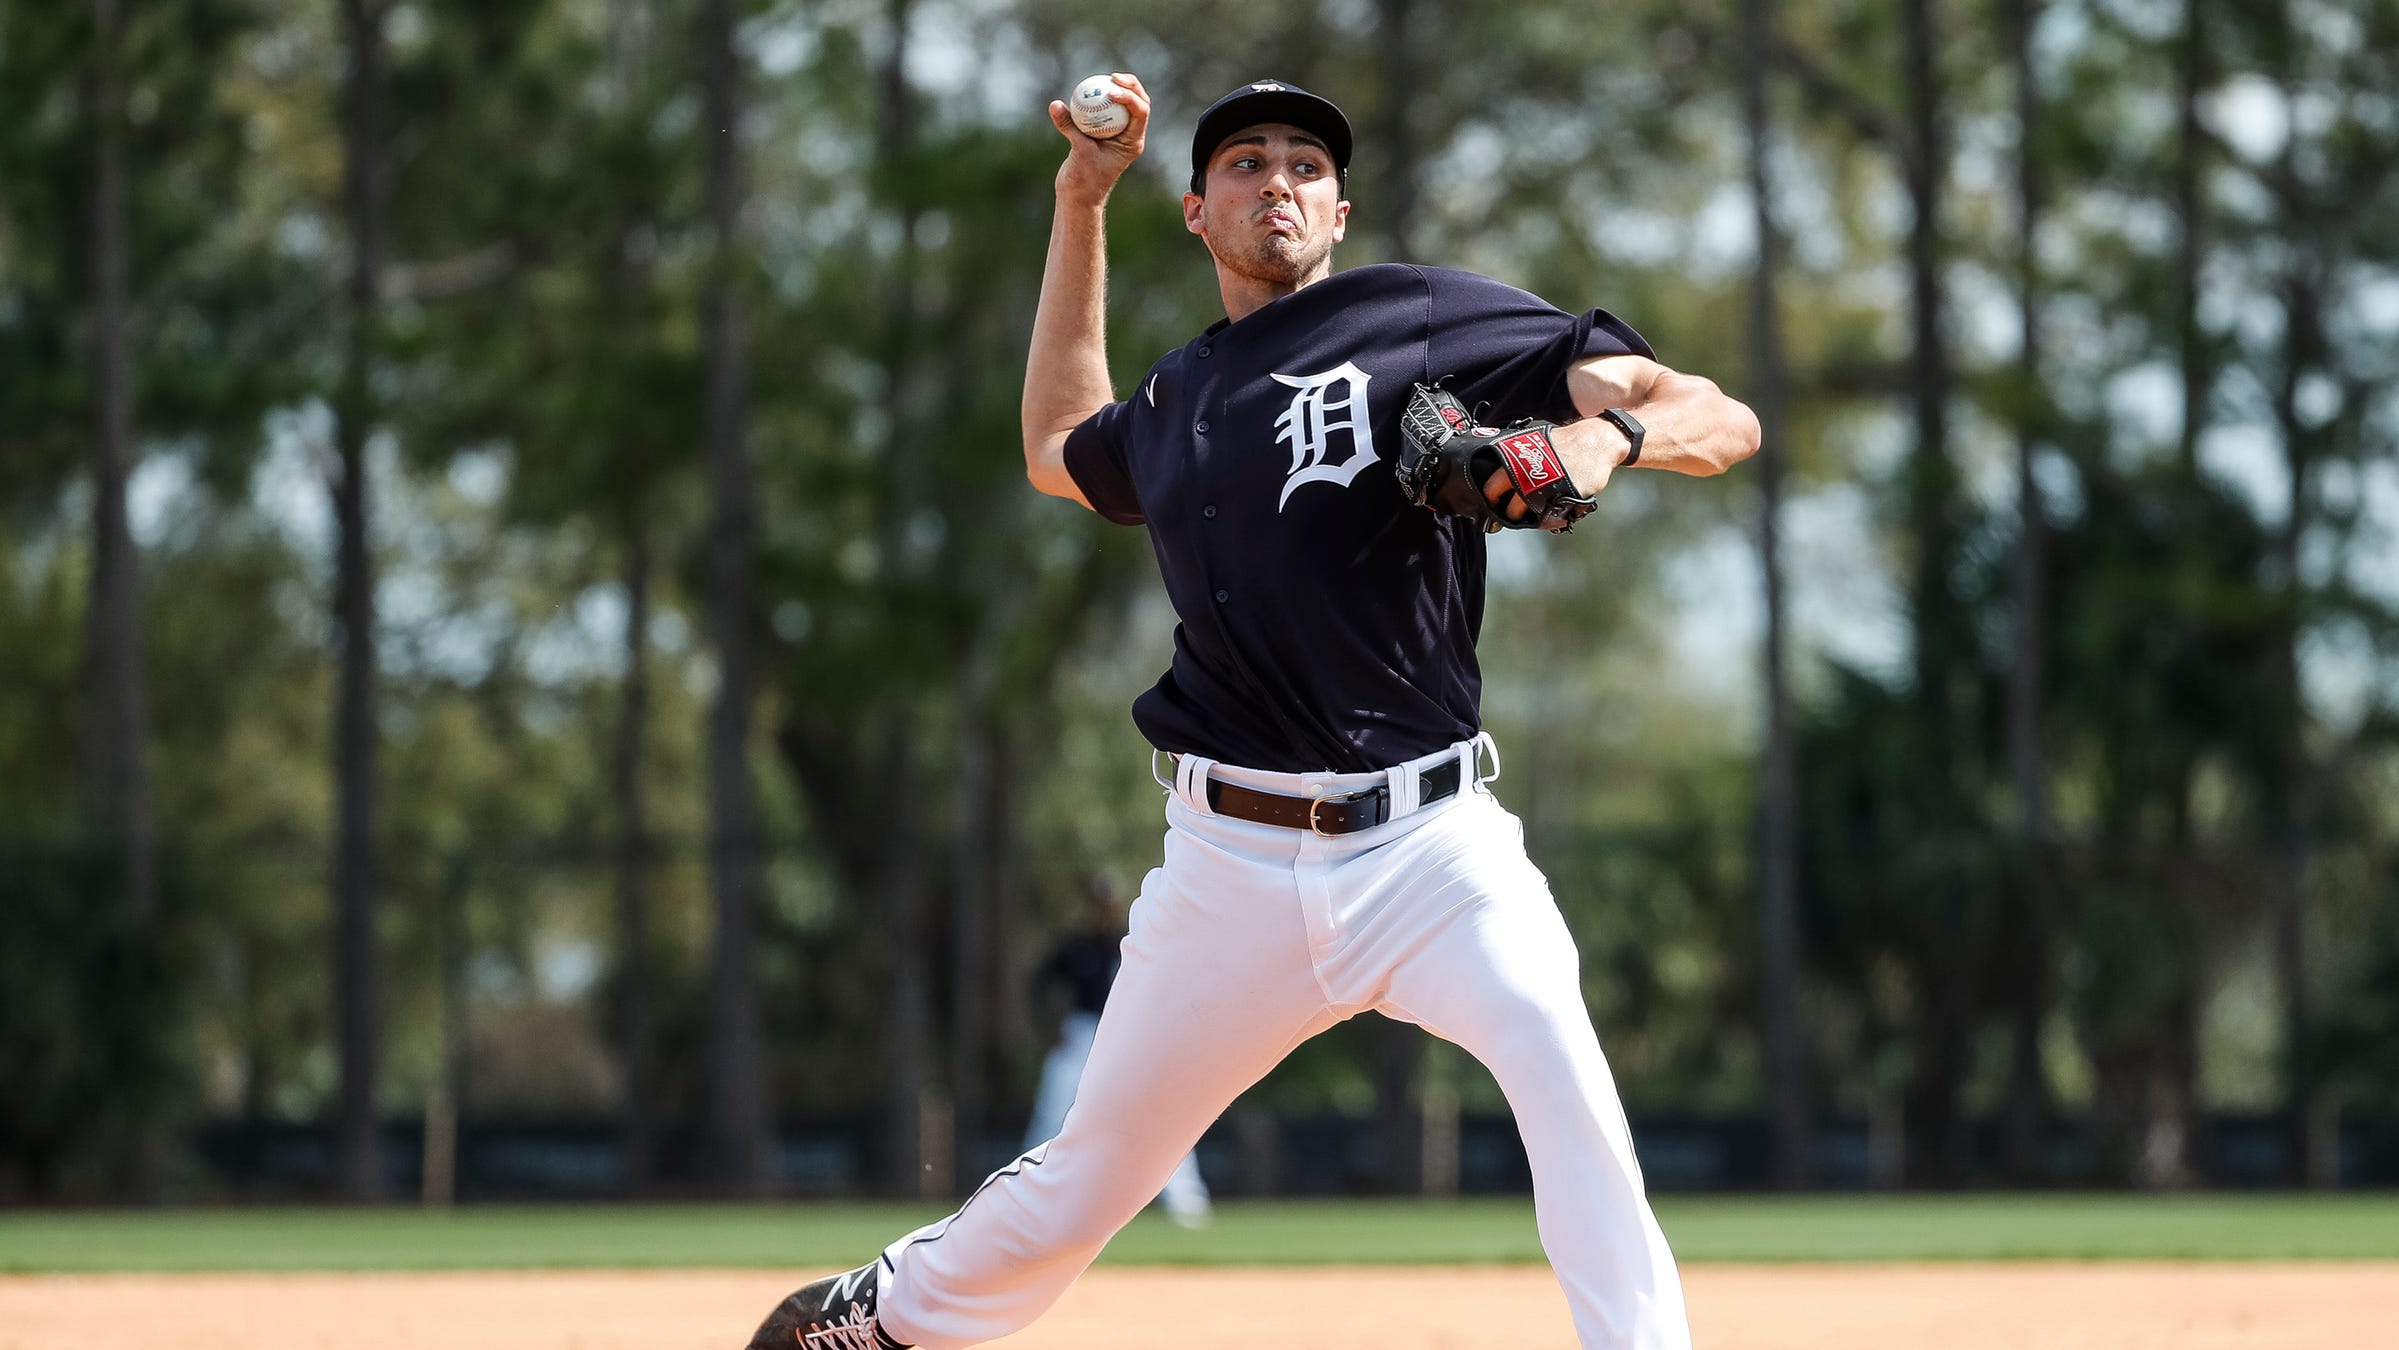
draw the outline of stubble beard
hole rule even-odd
[[[1246,248],[1219,252],[1215,255],[1225,268],[1246,279],[1274,286],[1293,287],[1305,282],[1325,269],[1332,245],[1329,234],[1313,232],[1298,238],[1270,231]]]

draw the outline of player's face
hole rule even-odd
[[[1330,250],[1344,235],[1349,204],[1341,199],[1339,180],[1329,149],[1312,134],[1284,124],[1265,124],[1237,132],[1218,147],[1208,164],[1203,195],[1184,195],[1186,227],[1202,237],[1220,268],[1255,281],[1280,286],[1298,285],[1328,272]]]

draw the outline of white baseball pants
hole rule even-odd
[[[1078,1091],[1100,1021],[1099,1014],[1078,1011],[1067,1014],[1061,1025],[1059,1039],[1046,1056],[1024,1143],[1027,1152],[1038,1147],[1059,1133]],[[1212,1199],[1194,1153],[1187,1152],[1165,1183],[1157,1199],[1174,1221],[1190,1227],[1206,1223],[1212,1211]]]
[[[990,1177],[955,1214],[892,1243],[879,1267],[881,1324],[893,1337],[932,1350],[955,1350],[1017,1332],[1050,1307],[1154,1194],[1219,1113],[1303,1040],[1368,1009],[1418,1025],[1465,1048],[1490,1069],[1512,1108],[1532,1166],[1538,1228],[1585,1350],[1688,1350],[1690,1339],[1676,1265],[1649,1207],[1618,1096],[1581,997],[1576,949],[1541,875],[1524,855],[1521,826],[1478,781],[1478,739],[1378,775],[1274,774],[1183,757],[1168,804],[1163,865],[1146,876],[1077,1097],[1058,1136]],[[1287,795],[1337,794],[1390,784],[1394,819],[1339,838],[1219,817],[1206,806],[1203,781],[1208,777]],[[1465,788],[1453,797],[1416,811],[1416,773],[1455,755],[1464,765]]]

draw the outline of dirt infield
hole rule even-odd
[[[1711,1350],[1854,1350],[1864,1346],[1975,1350],[2347,1350],[2387,1342],[2399,1296],[2399,1263],[2351,1264],[1700,1265],[1685,1273],[1699,1347]],[[0,1277],[0,1350],[644,1350],[737,1350],[760,1313],[794,1284],[791,1277],[750,1272]],[[1295,1350],[1455,1350],[1494,1346],[1570,1349],[1575,1345],[1561,1296],[1545,1268],[1170,1270],[1105,1268],[1088,1276],[1036,1327],[1004,1343],[1018,1350],[1209,1350],[1219,1347],[1291,1347]]]

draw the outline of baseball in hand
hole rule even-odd
[[[1121,133],[1129,124],[1130,114],[1127,108],[1109,97],[1110,91],[1118,87],[1110,75],[1103,74],[1088,77],[1078,83],[1072,96],[1068,101],[1071,116],[1078,129],[1094,139],[1110,139]]]

